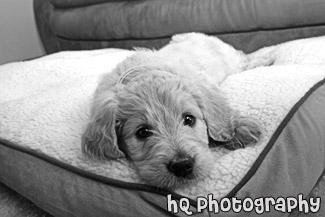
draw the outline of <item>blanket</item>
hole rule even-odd
[[[130,183],[137,183],[144,184],[130,163],[124,159],[103,162],[98,160],[85,158],[81,152],[81,135],[88,121],[91,99],[95,89],[103,74],[108,73],[120,62],[128,56],[132,55],[133,51],[113,49],[101,49],[103,50],[62,52],[31,61],[11,63],[0,67],[0,138],[6,140],[35,152],[44,154],[70,165],[92,173]],[[251,116],[258,120],[264,131],[264,136],[258,144],[242,149],[231,151],[216,147],[212,149],[214,157],[214,165],[208,177],[193,185],[188,185],[175,189],[176,193],[192,198],[213,194],[215,198],[220,198],[228,194],[244,176],[268,142],[274,132],[286,115],[299,99],[314,85],[325,77],[325,37],[298,40],[278,46],[273,53],[277,58],[273,66],[255,68],[238,74],[231,75],[222,83],[221,88],[232,106],[246,116]]]

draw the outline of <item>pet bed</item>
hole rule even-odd
[[[257,119],[263,128],[264,136],[258,144],[242,149],[231,151],[217,147],[213,149],[215,160],[211,174],[204,181],[170,191],[149,186],[141,181],[130,164],[123,159],[116,161],[101,161],[84,158],[81,153],[80,144],[80,137],[87,123],[91,98],[100,78],[104,73],[108,73],[121,61],[132,53],[132,51],[113,49],[89,51],[63,52],[30,61],[7,64],[0,67],[0,181],[23,195],[48,212],[56,216],[169,216],[174,214],[167,211],[167,194],[177,201],[187,197],[194,216],[212,216],[216,214],[207,210],[196,212],[196,200],[198,196],[206,197],[211,193],[215,199],[235,197],[239,199],[249,198],[271,197],[275,198],[302,195],[306,198],[324,171],[325,123],[325,88],[324,84],[325,72],[325,37],[298,40],[281,45],[275,51],[276,60],[273,66],[256,68],[242,73],[229,76],[221,86],[230,103],[244,115],[251,116]],[[223,212],[221,216],[255,216],[256,212],[238,212]],[[264,215],[275,216],[288,216],[286,212],[272,210]],[[180,211],[174,215],[187,216],[184,212]]]

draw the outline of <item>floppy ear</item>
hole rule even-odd
[[[238,148],[242,148],[249,144],[256,143],[259,139],[261,135],[261,129],[257,123],[251,119],[242,117],[237,114],[237,112],[232,109],[226,100],[222,95],[222,92],[216,87],[212,85],[204,85],[200,84],[202,85],[197,85],[198,88],[194,90],[192,94],[196,100],[203,114],[208,130],[208,134],[213,140],[222,144],[225,148],[233,150]]]
[[[221,95],[221,91],[215,86],[206,84],[207,85],[199,84],[194,85],[195,89],[192,89],[192,94],[199,106],[204,117],[208,130],[208,135],[215,141],[225,142],[230,140],[234,135],[231,125],[231,120],[234,112],[228,104],[225,98]]]
[[[82,150],[86,155],[93,156],[100,158],[104,158],[113,159],[124,157],[124,153],[119,150],[117,142],[116,127],[120,124],[116,122],[116,114],[118,103],[113,97],[106,96],[102,96],[98,97],[98,94],[94,101],[89,123],[85,131],[82,136]]]

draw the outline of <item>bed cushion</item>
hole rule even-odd
[[[173,199],[189,198],[192,212],[196,212],[196,197],[211,194],[217,199],[228,197],[246,198],[273,197],[295,197],[299,194],[308,195],[324,170],[325,116],[323,109],[325,101],[324,79],[325,75],[325,37],[301,40],[282,45],[275,51],[276,60],[274,66],[257,68],[228,77],[221,87],[232,105],[246,115],[255,117],[264,129],[264,136],[261,142],[256,145],[235,151],[213,148],[215,163],[209,177],[194,185],[186,186],[170,191],[146,185],[137,175],[130,164],[124,160],[102,162],[85,158],[80,152],[80,136],[88,120],[91,97],[102,75],[111,71],[118,63],[128,56],[132,55],[132,51],[108,49],[91,51],[64,52],[31,61],[7,64],[0,67],[0,181],[9,186],[31,200],[39,206],[55,216],[165,216],[172,214],[167,209],[167,195],[171,194]],[[280,211],[265,213],[272,216],[289,215]],[[196,215],[206,216],[214,213],[204,210]],[[230,216],[243,214],[229,211],[223,215]],[[245,216],[256,215],[255,211],[245,213]],[[183,211],[176,215],[186,215]]]

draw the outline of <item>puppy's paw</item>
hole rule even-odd
[[[246,67],[246,71],[247,70],[263,66],[269,66],[274,64],[275,59],[271,57],[268,57],[265,56],[261,57],[257,57],[253,59],[251,59],[248,63]]]
[[[279,45],[275,45],[273,46],[265,47],[258,50],[252,53],[248,54],[247,55],[248,61],[246,66],[246,70],[255,68],[263,66],[268,66],[273,65],[275,64],[277,55],[276,56],[276,51]]]
[[[255,122],[251,120],[247,119],[242,119],[234,129],[234,135],[231,140],[224,144],[224,148],[231,150],[235,150],[239,148],[244,148],[250,145],[257,143],[260,139],[262,135],[262,131],[260,126]]]

